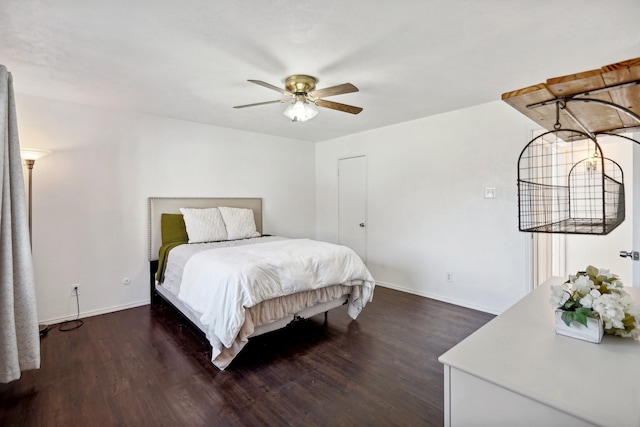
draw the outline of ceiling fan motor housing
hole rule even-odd
[[[314,90],[318,81],[315,77],[307,75],[293,75],[286,77],[285,82],[285,88],[289,91],[297,94],[301,93],[306,94]]]

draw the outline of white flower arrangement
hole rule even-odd
[[[605,333],[637,339],[640,335],[640,305],[634,303],[629,295],[624,291],[622,283],[617,275],[611,273],[607,270],[589,266],[585,272],[579,272],[575,275],[570,275],[568,281],[563,284],[551,286],[551,305],[562,310],[562,320],[569,326],[573,320],[587,326],[587,317],[599,318],[603,321]]]

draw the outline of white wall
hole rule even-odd
[[[120,111],[106,110],[20,94],[16,95],[21,145],[54,151],[36,163],[34,171],[33,228],[34,257],[40,322],[51,322],[75,317],[75,300],[70,297],[70,285],[80,283],[81,317],[148,303],[147,222],[146,199],[150,196],[263,196],[265,232],[295,237],[312,237],[337,242],[337,158],[360,153],[368,155],[368,260],[373,276],[383,285],[491,312],[501,312],[526,293],[528,235],[517,231],[516,162],[534,124],[500,101],[317,144]],[[497,187],[497,199],[484,199],[484,187]],[[453,273],[453,283],[446,283],[446,272]],[[132,284],[121,283],[128,276]]]
[[[264,232],[294,237],[313,237],[315,229],[315,204],[314,147],[311,143],[120,111],[100,109],[25,95],[17,94],[17,112],[22,146],[52,150],[52,154],[36,162],[33,174],[33,249],[39,316],[41,323],[76,317],[75,299],[70,298],[70,285],[80,283],[81,317],[148,303],[149,283],[147,253],[147,197],[154,196],[226,196],[263,198]],[[124,277],[131,278],[131,284],[123,285]]]
[[[317,238],[337,242],[337,158],[361,154],[368,155],[368,192],[367,243],[368,265],[376,281],[387,286],[454,303],[495,313],[503,311],[527,293],[529,282],[528,264],[530,235],[518,231],[517,214],[517,160],[535,124],[504,103],[499,101],[316,144],[316,176]],[[497,187],[497,199],[484,199],[484,187]],[[453,283],[446,282],[447,272],[453,273]]]

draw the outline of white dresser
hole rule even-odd
[[[516,304],[441,356],[438,360],[444,364],[445,390],[445,426],[459,427],[582,426],[640,427],[640,341],[606,335],[599,345],[555,334],[554,311],[550,304],[550,285],[563,282],[564,278],[551,278]],[[640,302],[640,289],[625,287],[634,300]]]

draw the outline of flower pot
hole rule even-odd
[[[555,330],[557,334],[566,336],[594,343],[600,343],[604,333],[604,329],[602,319],[598,318],[587,318],[587,327],[573,320],[568,327],[561,317],[563,312],[561,309],[555,309]]]

